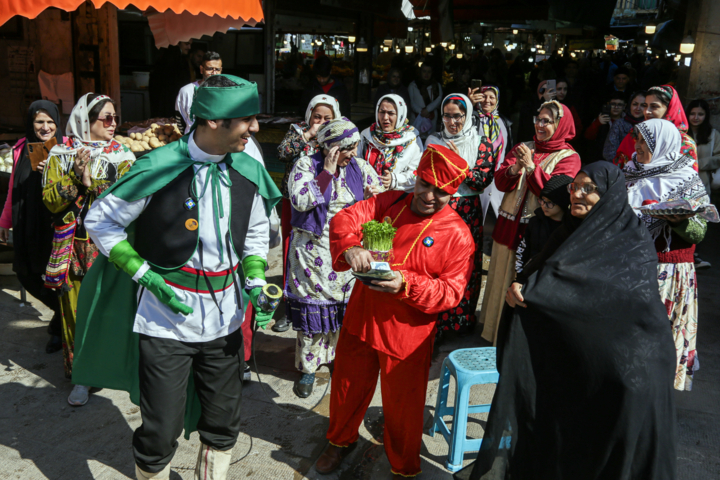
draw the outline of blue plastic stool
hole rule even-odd
[[[496,366],[496,349],[492,347],[459,349],[452,352],[443,362],[441,381],[439,387],[432,430],[429,435],[434,437],[435,432],[441,432],[450,446],[446,468],[454,473],[463,467],[463,458],[465,453],[479,450],[483,439],[467,439],[467,420],[469,414],[489,412],[491,404],[469,405],[469,395],[472,385],[498,383],[499,375]],[[447,407],[448,395],[451,375],[455,376],[456,386],[454,407]],[[453,426],[451,431],[446,424],[443,417],[448,415],[453,415]]]

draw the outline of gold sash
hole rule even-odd
[[[516,187],[513,191],[505,193],[499,210],[499,214],[512,221],[516,220],[519,210],[527,191],[527,198],[525,202],[521,216],[521,220],[527,221],[534,215],[534,211],[539,207],[538,197],[528,190],[527,170],[521,169],[521,177]],[[551,174],[558,163],[562,160],[576,153],[573,149],[564,149],[552,153],[535,167],[540,168],[546,173]],[[523,142],[529,149],[534,150],[535,147],[534,142]]]

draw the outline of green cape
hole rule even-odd
[[[137,308],[137,284],[124,272],[116,269],[105,256],[99,255],[83,280],[78,300],[72,380],[74,384],[128,391],[133,404],[139,405],[139,335],[132,331]],[[112,194],[126,201],[134,201],[151,195],[169,183],[193,163],[188,154],[187,136],[178,141],[154,151],[138,160],[127,173],[101,196]],[[282,196],[265,168],[248,154],[242,152],[228,155],[226,164],[258,186],[258,193],[263,197],[267,215]],[[200,415],[200,404],[194,389],[193,375],[189,376],[185,421],[185,438],[195,431]],[[130,244],[134,243],[134,222],[126,229]]]

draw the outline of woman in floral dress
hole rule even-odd
[[[284,291],[287,301],[288,318],[297,332],[296,365],[303,375],[295,382],[294,393],[304,399],[312,393],[316,371],[320,365],[332,363],[346,305],[354,284],[354,278],[350,272],[337,272],[333,271],[329,245],[329,223],[333,216],[342,209],[348,207],[381,189],[379,176],[366,161],[354,157],[360,137],[354,123],[339,118],[323,126],[317,136],[320,149],[316,154],[299,158],[292,169],[288,182],[288,190],[292,207],[292,231],[288,253]]]
[[[428,137],[427,144],[439,144],[451,148],[465,160],[470,168],[470,176],[465,180],[451,200],[449,205],[456,211],[470,228],[476,247],[473,272],[464,296],[458,305],[454,308],[439,314],[438,322],[437,339],[442,338],[443,332],[450,331],[465,333],[472,331],[477,321],[475,311],[480,294],[482,262],[482,225],[483,213],[480,195],[492,182],[499,149],[493,148],[493,142],[484,135],[479,135],[476,119],[472,116],[473,104],[467,96],[459,94],[451,94],[443,100],[442,108],[443,132]],[[479,94],[478,101],[483,97]]]
[[[113,139],[118,122],[114,107],[114,101],[107,96],[89,93],[82,97],[72,111],[66,130],[68,141],[64,144],[53,147],[43,174],[43,201],[54,217],[54,231],[53,246],[45,277],[45,286],[59,291],[62,317],[62,338],[66,378],[71,378],[72,370],[77,301],[83,277],[90,268],[98,254],[98,249],[85,230],[83,221],[94,200],[130,169],[135,159],[134,154],[125,146]],[[88,387],[76,384],[67,401],[74,406],[84,405],[89,399]]]

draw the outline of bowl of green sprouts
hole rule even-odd
[[[393,255],[393,241],[397,228],[393,227],[388,218],[382,222],[374,220],[361,225],[363,236],[363,247],[370,252],[374,260],[378,262],[391,262]]]

